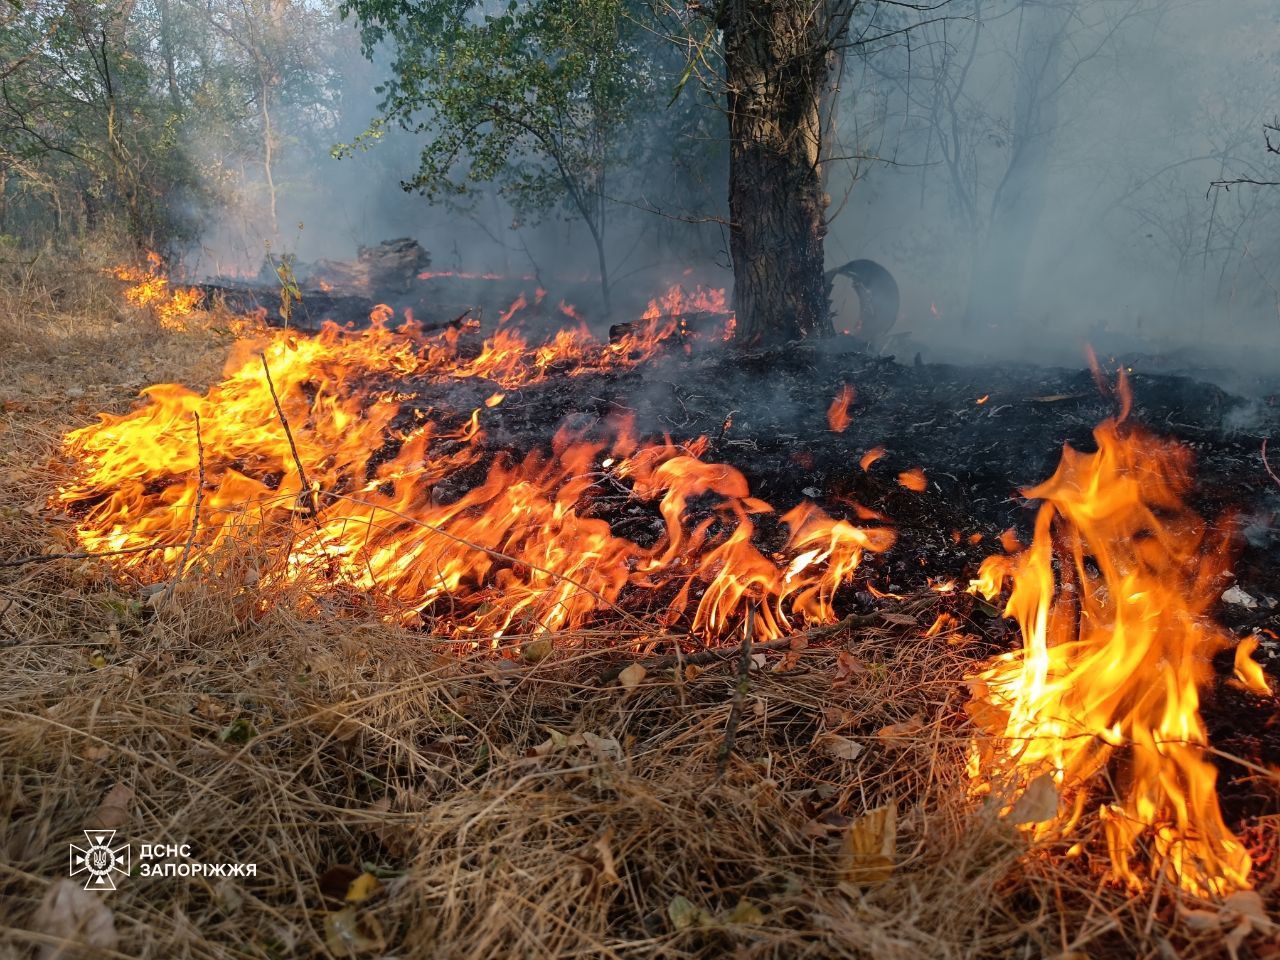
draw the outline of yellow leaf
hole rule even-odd
[[[887,882],[893,873],[896,848],[896,801],[891,802],[869,811],[854,820],[845,835],[840,854],[839,874],[841,880],[858,886],[870,886]]]
[[[765,924],[765,917],[762,911],[746,898],[740,900],[733,909],[725,917],[725,922],[732,924],[754,925],[758,926]]]
[[[668,905],[667,912],[675,930],[679,931],[687,929],[695,925],[701,926],[711,923],[714,919],[702,908],[697,906],[683,896],[676,896]]]
[[[382,886],[378,879],[372,874],[368,872],[364,872],[350,882],[345,897],[347,903],[357,904],[366,901],[375,895],[381,890]]]
[[[618,677],[618,680],[624,690],[631,691],[644,679],[647,674],[646,668],[639,663],[635,663],[622,670]]]

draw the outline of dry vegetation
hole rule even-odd
[[[257,863],[256,878],[125,878],[117,891],[80,903],[94,955],[166,958],[337,956],[456,957],[1197,957],[1224,950],[1219,928],[1191,932],[1166,888],[1132,899],[1101,881],[1098,864],[1028,853],[1020,836],[965,790],[965,646],[922,637],[932,600],[908,602],[891,622],[836,632],[794,658],[794,670],[774,672],[777,655],[748,675],[734,755],[721,776],[717,762],[739,680],[734,660],[616,680],[618,637],[578,634],[515,663],[461,655],[451,645],[382,625],[372,614],[315,606],[297,591],[261,585],[254,544],[237,544],[220,578],[187,577],[169,602],[96,559],[0,566],[0,957],[57,956],[73,927],[42,903],[66,872],[67,846],[88,825],[115,827],[133,843],[190,843],[197,861]],[[154,381],[210,382],[232,338],[227,319],[211,315],[184,332],[169,331],[117,300],[117,285],[95,271],[47,261],[8,271],[0,303],[0,561],[69,550],[65,522],[43,506],[64,472],[58,437],[100,410],[125,410],[139,387]],[[880,829],[863,815],[892,803],[897,830]],[[892,871],[876,856],[884,833],[892,843]]]

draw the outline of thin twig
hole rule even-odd
[[[199,413],[194,413],[198,463],[198,476],[190,532],[181,554],[175,573],[164,591],[162,598],[162,605],[168,605],[178,584],[183,577],[192,548],[198,532],[200,511],[202,505],[205,480],[205,466]]]
[[[723,777],[736,744],[736,736],[746,695],[750,687],[750,675],[752,640],[755,618],[755,607],[749,607],[739,650],[738,672],[734,692],[733,700],[724,735],[717,754],[717,778]]]
[[[309,512],[307,516],[314,517],[318,512],[318,506],[310,483],[307,477],[300,458],[289,423],[280,403],[270,372],[265,352],[260,354],[268,387],[279,418],[282,424],[295,465],[303,488],[300,497],[307,506]]]
[[[1280,477],[1273,470],[1269,463],[1267,453],[1267,438],[1263,438],[1261,448],[1261,456],[1262,462],[1267,473],[1276,484],[1280,487]]]

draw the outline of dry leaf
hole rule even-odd
[[[731,924],[755,925],[759,926],[765,924],[765,917],[762,911],[749,900],[744,898],[738,901],[735,907],[725,917],[725,922]]]
[[[97,809],[89,816],[84,829],[119,830],[125,827],[130,819],[130,811],[135,795],[131,788],[123,784],[116,784],[105,793]]]
[[[906,721],[885,726],[877,732],[877,737],[883,740],[894,740],[918,736],[924,729],[923,718],[917,713]]]
[[[858,886],[869,886],[887,882],[892,875],[896,845],[896,801],[891,802],[869,811],[854,820],[845,834],[840,853],[839,874],[841,880]]]
[[[337,957],[351,957],[382,951],[384,946],[382,930],[375,917],[358,915],[355,907],[348,907],[326,915],[324,924],[326,946]]]
[[[856,741],[836,734],[825,733],[818,736],[814,741],[826,752],[837,759],[854,760],[864,751],[863,746]]]
[[[702,673],[705,669],[696,664],[687,664],[684,668],[684,677],[687,682],[694,682]]]
[[[611,847],[611,841],[613,834],[613,830],[611,826],[591,845],[593,850],[598,854],[602,883],[610,884],[619,882],[619,877],[616,871],[616,866]]]
[[[696,925],[702,926],[713,922],[713,917],[702,908],[697,906],[683,896],[676,896],[668,905],[667,912],[675,930],[680,931]]]
[[[1038,823],[1054,819],[1058,815],[1059,803],[1059,793],[1052,774],[1045,773],[1034,778],[1012,806],[1006,818],[1015,825]]]
[[[381,883],[372,873],[364,872],[350,882],[345,895],[345,902],[353,904],[362,903],[374,896],[382,889]]]
[[[618,677],[618,681],[624,690],[630,691],[637,687],[647,674],[646,668],[638,663],[634,663],[621,671]]]
[[[119,943],[119,936],[114,924],[114,915],[95,892],[85,890],[72,880],[63,878],[51,886],[32,917],[32,930],[63,942],[45,944],[40,948],[39,960],[62,960],[79,954],[81,946],[104,950],[115,950]]]
[[[850,678],[856,675],[868,673],[868,668],[855,656],[847,651],[842,650],[837,653],[835,684],[846,683]]]

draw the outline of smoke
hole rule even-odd
[[[1091,341],[1101,353],[1157,353],[1208,366],[1263,362],[1262,350],[1280,345],[1279,187],[1210,188],[1211,181],[1268,172],[1262,125],[1274,117],[1274,52],[1280,39],[1272,5],[1258,0],[1165,4],[1155,0],[1061,0],[1047,4],[958,0],[945,9],[949,16],[845,64],[839,152],[871,159],[842,162],[830,177],[835,217],[828,240],[828,266],[856,257],[877,258],[894,272],[904,295],[895,348],[921,350],[926,360],[1000,358],[1079,364],[1081,343]],[[1260,179],[1280,179],[1279,163]]]
[[[863,43],[845,57],[828,177],[831,219],[826,245],[828,269],[854,259],[873,258],[893,271],[902,294],[901,314],[884,351],[932,360],[1017,360],[1078,365],[1085,342],[1104,356],[1159,355],[1168,368],[1254,372],[1280,342],[1280,187],[1211,188],[1210,183],[1235,178],[1280,179],[1280,158],[1267,153],[1262,126],[1275,117],[1274,60],[1280,37],[1270,0],[1165,2],[1161,0],[952,0],[932,18],[901,34],[901,6],[862,3],[854,39],[890,34],[890,39]],[[294,253],[302,261],[353,258],[357,247],[400,236],[414,237],[430,252],[434,269],[535,277],[556,296],[566,295],[591,319],[603,320],[595,250],[585,226],[562,209],[539,219],[519,216],[493,186],[478,184],[467,211],[432,203],[400,186],[416,169],[425,133],[389,128],[372,148],[334,160],[333,145],[353,142],[378,112],[378,86],[389,77],[390,50],[365,60],[354,27],[330,16],[324,27],[324,80],[315,93],[276,104],[275,227],[268,220],[265,178],[250,149],[233,165],[217,135],[194,141],[205,168],[225,171],[223,212],[187,260],[196,273],[255,275],[266,251]],[[673,281],[731,287],[725,220],[727,164],[722,115],[714,98],[689,93],[631,124],[625,165],[611,176],[607,250],[618,320]],[[857,298],[836,290],[836,330],[852,328]]]

